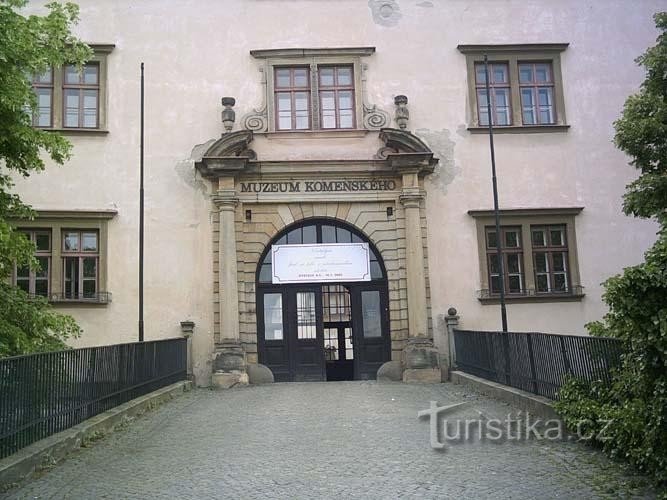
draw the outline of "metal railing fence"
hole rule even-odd
[[[186,378],[187,346],[185,337],[172,339],[94,347],[36,354],[0,359],[0,458],[4,458],[32,443],[73,426],[87,419],[137,397]]]
[[[572,376],[589,381],[598,380],[611,383],[611,369],[621,363],[622,343],[618,339],[608,338],[524,332],[475,331],[454,329],[454,340],[457,369],[464,372],[552,399],[556,399],[558,391],[568,376]]]

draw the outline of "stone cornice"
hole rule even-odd
[[[114,50],[115,44],[90,43],[87,44],[87,45],[92,48],[95,53],[109,54],[110,53]]]
[[[36,214],[35,220],[44,219],[73,219],[80,220],[84,219],[89,220],[109,220],[115,217],[118,213],[118,211],[113,209],[102,209],[98,210],[88,209],[68,209],[64,210],[54,209],[38,209],[33,209]]]
[[[553,215],[557,216],[574,215],[578,215],[585,207],[540,207],[538,208],[525,208],[503,209],[499,210],[500,216],[504,217],[517,216],[546,216]],[[494,217],[494,211],[489,209],[483,210],[470,210],[467,212],[472,218]]]
[[[375,47],[339,47],[334,48],[294,48],[272,49],[259,49],[250,51],[251,56],[258,59],[277,58],[296,58],[311,57],[334,56],[346,56],[350,57],[369,56],[375,52]]]
[[[535,52],[564,52],[568,47],[570,43],[528,43],[526,44],[461,44],[456,47],[462,54],[500,54]]]
[[[439,159],[433,158],[433,152],[427,153],[389,153],[387,156],[387,161],[391,169],[398,174],[403,174],[416,173],[420,175],[427,175],[433,172],[436,165]]]

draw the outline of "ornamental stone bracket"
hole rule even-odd
[[[379,138],[385,145],[379,149],[376,155],[377,159],[383,159],[387,160],[388,164],[395,172],[400,174],[411,173],[416,173],[421,176],[427,175],[433,172],[439,160],[433,156],[431,149],[418,137],[406,130],[390,128],[384,128],[380,130]]]
[[[242,129],[258,132],[264,132],[268,131],[268,111],[266,99],[267,87],[267,80],[265,68],[263,66],[259,68],[261,76],[260,83],[262,88],[261,90],[262,102],[259,107],[253,109],[242,117],[241,123]]]
[[[390,124],[390,117],[389,113],[381,109],[375,105],[370,104],[368,97],[367,84],[367,64],[362,64],[361,67],[362,98],[363,116],[363,127],[369,130],[379,130]]]
[[[234,132],[226,133],[209,147],[200,160],[195,163],[195,167],[201,174],[205,178],[216,178],[224,176],[233,176],[245,169],[249,161],[256,159],[256,153],[248,147],[253,138],[253,132],[250,130],[242,130]]]

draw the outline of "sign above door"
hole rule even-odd
[[[273,245],[271,249],[272,255],[272,284],[303,283],[342,282],[371,281],[370,266],[370,252],[368,243],[345,243],[343,244],[311,244]]]

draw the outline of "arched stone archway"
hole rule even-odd
[[[402,362],[404,380],[440,380],[438,361],[433,349],[428,292],[423,177],[432,172],[437,160],[421,140],[407,131],[383,128],[377,137],[384,142],[373,159],[351,160],[300,160],[297,167],[289,160],[261,161],[249,146],[253,139],[253,133],[247,130],[225,134],[211,146],[196,165],[200,173],[214,182],[213,201],[217,209],[213,217],[215,309],[219,310],[214,325],[216,352],[214,359],[214,384],[225,386],[243,382],[246,362],[258,362],[256,273],[258,262],[270,241],[287,226],[314,217],[337,219],[356,228],[376,246],[386,264],[388,319],[391,342],[391,359]]]

